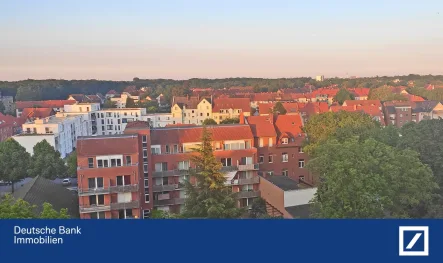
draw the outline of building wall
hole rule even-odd
[[[27,152],[33,155],[33,147],[38,143],[44,140],[46,140],[49,144],[55,148],[55,137],[52,133],[51,135],[19,135],[13,136],[13,139],[17,141],[19,144],[25,148]],[[63,155],[62,151],[61,153],[60,151],[61,155]],[[63,153],[66,155],[66,152]]]
[[[176,104],[171,107],[171,113],[173,118],[177,118],[176,120],[181,117],[182,119],[181,123],[186,124],[192,124],[201,125],[205,119],[209,118],[213,118],[212,113],[212,106],[210,102],[205,99],[202,99],[195,109],[190,108],[186,108],[184,105],[182,110],[177,104]]]
[[[240,110],[242,109],[223,109],[222,112],[212,112],[213,119],[219,124],[222,121],[226,119],[233,118],[239,118],[242,111]],[[250,116],[250,112],[243,112],[244,116]]]
[[[142,108],[132,109],[124,108],[126,109],[105,109],[95,112],[97,117],[97,135],[105,135],[122,134],[125,129],[127,123],[133,121],[142,120],[142,115],[146,115],[146,109]]]
[[[412,114],[411,107],[397,107],[395,108],[396,112],[395,118],[396,122],[395,124],[397,127],[401,127],[408,122],[412,121]]]
[[[301,189],[286,191],[284,193],[284,206],[287,207],[302,205],[309,204],[309,202],[313,199],[315,194],[317,190],[317,188],[308,188],[306,189]]]
[[[177,124],[181,124],[181,118],[179,117],[173,117],[173,113],[156,113],[152,114],[147,114],[142,116],[142,120],[150,123],[151,127],[164,127],[167,125]]]
[[[261,178],[259,186],[259,188],[261,192],[261,196],[265,201],[271,205],[281,213],[282,213],[284,218],[292,218],[292,216],[285,210],[285,206],[284,202],[285,198],[285,193],[283,190],[264,178]]]

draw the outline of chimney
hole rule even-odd
[[[239,116],[239,124],[245,124],[245,118],[243,112],[241,112]]]

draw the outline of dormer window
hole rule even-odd
[[[288,144],[288,138],[282,138],[282,144]]]

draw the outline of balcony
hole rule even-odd
[[[249,171],[258,170],[259,168],[259,164],[248,164],[244,165],[238,165],[238,170],[241,171]]]
[[[111,193],[128,192],[135,192],[139,190],[139,188],[138,184],[133,184],[135,185],[128,185],[112,186],[110,187],[110,191]]]
[[[81,189],[83,188],[78,188],[78,195],[81,196],[97,195],[100,194],[108,194],[110,193],[110,189],[107,187],[105,188],[89,188]]]
[[[172,198],[172,199],[154,200],[154,206],[162,206],[175,205],[179,205],[184,204],[185,199],[183,198]],[[169,198],[169,194],[165,194],[162,198]],[[158,197],[159,199],[161,195],[159,195]],[[167,195],[167,197],[165,196]]]
[[[233,185],[245,185],[254,184],[258,184],[260,179],[259,176],[255,176],[255,177],[244,179],[242,179],[234,180]]]
[[[238,167],[236,166],[221,166],[223,167],[219,170],[223,172],[228,172],[237,171],[238,169]]]
[[[241,191],[237,193],[237,198],[249,198],[260,197],[260,191]]]
[[[135,201],[125,202],[115,203],[111,203],[110,208],[112,210],[129,209],[138,208],[140,207],[139,202],[138,200],[133,200]]]
[[[177,189],[178,189],[178,184],[170,184],[168,185],[155,185],[151,188],[153,188],[153,192],[158,192],[169,191],[173,191]]]
[[[77,170],[95,169],[104,169],[113,168],[130,167],[137,167],[138,165],[138,163],[132,163],[130,164],[124,164],[120,166],[115,166],[101,167],[95,166],[91,168],[89,167],[77,167]]]
[[[181,170],[175,169],[177,170],[158,171],[154,171],[153,173],[153,177],[160,177],[177,176],[185,175],[189,174],[189,170]]]
[[[79,207],[80,213],[84,213],[99,212],[103,212],[112,210],[110,205],[80,205]]]

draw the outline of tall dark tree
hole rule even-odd
[[[115,102],[110,100],[111,99],[107,99],[103,105],[103,108],[116,108],[116,104]]]
[[[5,110],[6,110],[4,105],[2,101],[0,101],[0,113],[5,114]]]
[[[30,154],[25,151],[27,150],[18,143],[18,142],[11,138],[10,138],[0,143],[0,180],[12,182],[12,194],[14,191],[14,184],[28,175],[27,170],[30,163]]]
[[[73,151],[68,157],[66,161],[67,163],[67,172],[68,176],[76,176],[77,172],[77,155],[76,151]]]
[[[128,97],[126,101],[126,108],[136,108],[136,104],[133,99],[132,99]]]
[[[202,124],[205,125],[217,125],[217,122],[214,120],[210,118],[208,118],[204,120]]]
[[[186,194],[187,196],[185,203],[185,210],[183,214],[185,218],[239,218],[244,211],[236,206],[237,201],[235,195],[229,186],[225,185],[226,179],[224,173],[220,170],[222,166],[220,162],[215,158],[211,141],[211,134],[204,126],[201,140],[202,144],[199,148],[195,149],[195,155],[191,155],[191,161],[197,168],[191,172],[191,177],[195,178],[196,183],[192,185],[191,181],[185,181]]]
[[[63,178],[67,172],[67,168],[64,161],[60,158],[60,153],[53,148],[45,139],[35,145],[33,149],[34,153],[31,159],[31,163],[30,168],[28,172],[32,177],[39,176],[50,179],[54,179],[58,177]]]

